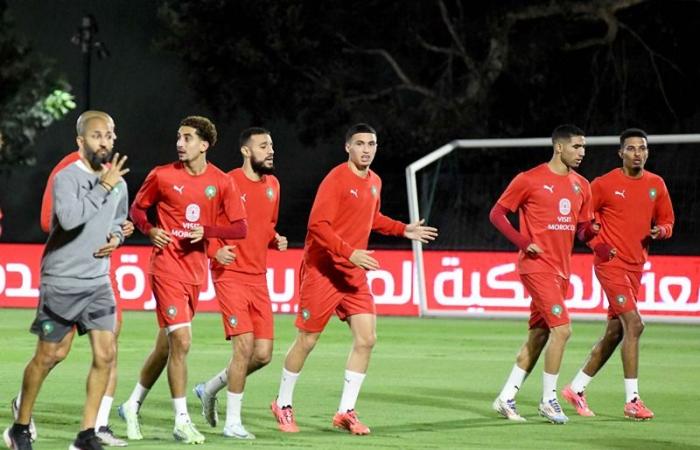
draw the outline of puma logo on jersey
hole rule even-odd
[[[184,185],[179,186],[175,185],[173,185],[173,189],[177,191],[178,193],[182,195],[183,194],[184,186]]]
[[[614,191],[614,195],[617,195],[623,198],[625,198],[625,190],[621,190],[623,191]]]
[[[547,184],[543,185],[543,188],[553,194],[554,186],[555,185],[545,185]]]
[[[246,201],[246,197],[247,193],[245,193],[241,195],[241,201],[245,203]]]
[[[358,190],[356,189],[350,189],[350,194],[357,198],[359,198],[358,195]]]

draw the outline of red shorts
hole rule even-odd
[[[349,316],[357,314],[377,314],[373,297],[366,282],[361,285],[354,290],[340,290],[327,278],[316,270],[312,269],[304,271],[300,285],[300,303],[295,324],[298,329],[308,332],[322,332],[334,311],[343,322]]]
[[[222,316],[226,340],[230,340],[232,336],[253,332],[255,339],[274,339],[274,322],[269,294],[266,282],[262,284],[258,283],[247,283],[232,279],[224,279],[213,282]]]
[[[110,271],[110,282],[114,293],[116,309],[115,313],[117,322],[120,323],[122,322],[122,317],[121,294],[118,288],[118,284],[114,275],[114,271]]]
[[[196,311],[200,289],[200,285],[180,282],[179,281],[157,276],[151,274],[150,278],[152,290],[156,301],[156,309],[159,325],[162,328],[173,325],[191,322]]]
[[[552,328],[570,323],[567,307],[564,302],[567,292],[569,284],[569,280],[554,274],[548,273],[531,273],[527,274],[520,274],[521,281],[531,296],[532,300],[530,306],[531,313],[529,321],[529,328]]]
[[[616,267],[603,267],[595,266],[595,273],[608,299],[608,320],[612,319],[623,313],[636,310],[637,293],[641,285],[641,281],[642,273],[631,271]]]

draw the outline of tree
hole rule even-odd
[[[312,143],[337,132],[352,121],[365,120],[378,125],[384,142],[389,141],[398,158],[420,153],[457,137],[517,136],[547,133],[560,121],[576,122],[588,128],[588,132],[614,132],[633,123],[650,124],[668,132],[684,120],[693,120],[698,109],[696,79],[700,65],[690,57],[698,33],[692,25],[700,16],[698,3],[642,0],[531,1],[471,2],[459,0],[412,2],[313,0],[243,0],[229,3],[216,0],[165,1],[160,11],[169,32],[159,43],[181,56],[193,88],[208,107],[229,118],[245,111],[256,123],[281,118],[297,125],[302,141]]]
[[[2,64],[0,71],[0,131],[2,135],[2,145],[0,145],[0,167],[25,164],[32,165],[36,162],[32,146],[38,134],[75,107],[73,96],[68,93],[69,85],[53,72],[51,63],[44,57],[33,52],[31,47],[12,33],[13,24],[7,11],[7,5],[4,0],[0,0],[0,60]]]

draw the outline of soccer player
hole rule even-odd
[[[216,393],[228,385],[226,421],[223,432],[224,436],[242,439],[256,439],[242,424],[241,407],[246,376],[269,364],[272,355],[274,322],[266,278],[268,246],[284,252],[287,248],[287,239],[275,230],[278,218],[280,189],[278,180],[274,175],[274,150],[270,132],[263,128],[253,127],[243,131],[240,136],[240,150],[243,157],[243,165],[229,173],[238,187],[246,209],[249,231],[245,239],[233,241],[211,241],[207,251],[212,261],[211,272],[222,316],[226,340],[232,340],[233,355],[228,367],[205,383],[199,384],[193,389],[202,402],[202,413],[212,428],[218,424]]]
[[[662,178],[644,169],[649,153],[646,133],[642,130],[632,128],[621,132],[619,153],[623,165],[592,181],[593,213],[602,226],[602,232],[588,244],[594,251],[594,270],[609,301],[607,326],[604,334],[592,350],[584,366],[577,374],[570,385],[563,389],[562,394],[581,416],[593,416],[585,397],[585,389],[591,380],[604,365],[620,343],[626,396],[623,416],[639,420],[652,419],[655,415],[640,399],[638,388],[639,341],[644,325],[636,304],[644,264],[647,260],[650,241],[670,238],[673,230],[674,214],[669,193]]]
[[[377,152],[377,134],[371,126],[360,123],[350,127],[345,136],[345,150],[349,156],[348,161],[333,168],[320,184],[309,218],[300,278],[300,304],[295,324],[298,329],[298,334],[285,359],[278,397],[270,405],[281,432],[299,432],[292,409],[293,390],[307,357],[313,349],[333,312],[349,325],[353,338],[353,344],[346,366],[342,396],[338,410],[332,421],[333,426],[345,429],[354,435],[370,434],[370,429],[358,420],[355,410],[355,404],[369,364],[370,355],[376,339],[376,315],[374,301],[368,285],[365,270],[379,269],[379,263],[367,248],[370,232],[375,231],[386,235],[401,236],[424,243],[434,240],[438,229],[423,225],[423,219],[407,225],[380,214],[381,179],[369,168]]]
[[[562,411],[557,398],[557,380],[566,343],[571,332],[569,315],[564,301],[569,283],[571,251],[575,234],[584,241],[590,240],[599,229],[592,221],[590,185],[586,179],[574,171],[580,164],[585,154],[585,138],[582,130],[572,125],[560,125],[552,133],[553,153],[551,160],[516,176],[491,210],[489,219],[495,227],[519,248],[518,271],[523,284],[531,295],[529,330],[527,340],[518,353],[516,362],[500,394],[493,403],[493,409],[509,420],[525,421],[516,408],[515,397],[546,345],[543,379],[543,393],[538,413],[556,425],[565,423],[569,420]],[[519,211],[520,232],[509,223],[506,213]]]
[[[127,442],[115,436],[109,424],[109,416],[116,388],[117,374],[117,354],[118,347],[117,343],[121,328],[122,320],[122,312],[120,302],[116,299],[116,315],[114,363],[110,371],[110,376],[106,391],[101,401],[95,426],[97,438],[104,445],[121,447],[126,446]],[[79,160],[80,154],[79,150],[67,155],[53,168],[47,180],[41,203],[40,225],[42,230],[47,233],[50,231],[52,218],[53,208],[52,194],[55,175],[61,170]],[[78,135],[87,120],[93,117],[101,117],[107,122],[109,131],[113,134],[113,139],[107,143],[110,152],[117,138],[115,132],[115,123],[110,115],[102,111],[89,110],[82,113],[77,119],[76,128]],[[73,341],[75,326],[67,338],[62,341],[60,347],[56,349],[59,359],[64,359]],[[122,225],[122,231],[124,238],[128,238],[134,231],[133,224],[126,219]],[[13,414],[16,419],[19,410],[18,406],[21,398],[21,388],[20,393],[11,403]],[[37,433],[35,424],[32,417],[29,424],[32,441],[36,441]],[[118,297],[119,292],[112,273],[110,276],[113,290]]]
[[[74,450],[101,449],[94,428],[99,405],[107,385],[114,355],[115,301],[109,277],[109,255],[124,241],[121,225],[126,219],[128,210],[127,188],[122,176],[129,171],[124,166],[127,157],[112,156],[113,134],[107,121],[102,117],[92,117],[83,123],[77,138],[81,158],[55,175],[53,190],[54,218],[50,234],[42,256],[39,306],[31,331],[39,336],[35,355],[25,369],[17,417],[13,426],[4,431],[4,441],[9,448],[25,450],[32,448],[29,427],[32,410],[42,384],[51,369],[65,357],[71,347],[64,342],[72,340],[72,328],[77,327],[79,334],[89,334],[93,358],[87,381],[87,395],[81,425],[81,430],[70,448]]]
[[[139,379],[129,399],[119,407],[119,414],[127,423],[127,438],[137,440],[142,439],[138,417],[139,410],[148,392],[167,365],[168,378],[175,414],[174,439],[190,444],[201,444],[205,439],[190,420],[186,400],[187,367],[186,359],[191,343],[191,321],[196,311],[201,285],[206,281],[207,266],[203,239],[214,238],[240,239],[245,237],[247,228],[244,211],[237,188],[229,176],[206,160],[207,152],[215,145],[217,137],[216,128],[208,118],[190,115],[181,121],[177,134],[177,162],[157,167],[150,172],[136,196],[130,212],[136,227],[150,239],[154,247],[151,257],[149,273],[160,329],[153,349],[142,367]],[[156,210],[156,225],[149,223],[146,212],[153,206]],[[217,219],[221,220],[225,216],[226,225],[217,225]]]

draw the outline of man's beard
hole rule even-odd
[[[254,172],[255,172],[259,175],[265,175],[274,173],[274,164],[268,168],[265,164],[265,160],[256,160],[255,158],[251,158],[251,166]]]
[[[104,156],[100,156],[97,151],[93,151],[92,149],[88,148],[86,153],[87,153],[86,157],[92,169],[96,171],[100,171],[102,169],[102,165],[107,163],[111,160],[112,154],[111,150],[107,152]]]

